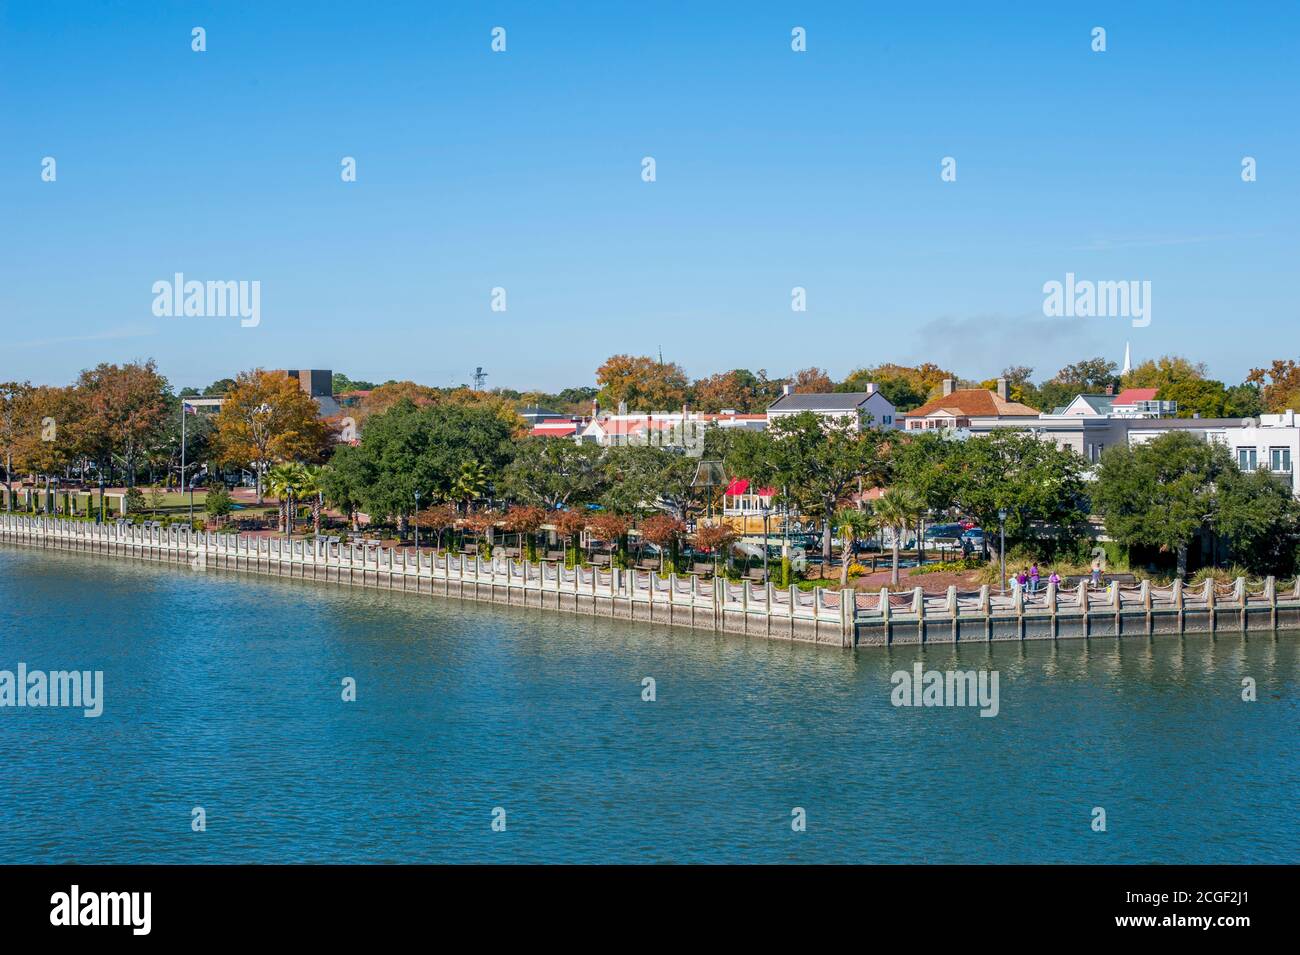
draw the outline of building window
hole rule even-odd
[[[1256,448],[1247,448],[1243,447],[1237,449],[1237,461],[1239,468],[1243,471],[1254,471],[1258,469],[1257,452]]]
[[[1291,452],[1290,448],[1284,448],[1275,447],[1270,449],[1270,469],[1276,472],[1291,472]]]
[[[887,426],[892,424],[892,415],[883,415],[883,424]]]

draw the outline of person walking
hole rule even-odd
[[[1091,585],[1093,589],[1097,589],[1101,587],[1102,567],[1101,557],[1095,557],[1091,565]]]
[[[1037,593],[1040,579],[1040,569],[1035,561],[1031,567],[1029,573],[1029,593],[1032,595]]]

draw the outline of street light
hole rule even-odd
[[[999,509],[998,513],[1000,533],[1000,580],[1001,592],[1004,596],[1006,592],[1006,569],[1005,524],[1007,513],[1006,509]]]
[[[414,491],[415,507],[415,513],[413,522],[415,547],[418,552],[419,546],[419,524],[418,524],[420,509],[419,507],[420,493],[418,489]]]
[[[770,503],[765,503],[760,496],[760,507],[763,516],[764,534],[763,562],[764,580],[765,583],[769,581],[769,554],[768,550],[769,516],[771,509]]]

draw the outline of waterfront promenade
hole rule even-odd
[[[1059,592],[1050,584],[1038,595],[992,593],[988,587],[969,593],[924,594],[920,588],[901,592],[858,593],[850,589],[816,588],[810,591],[759,584],[635,570],[578,568],[499,557],[489,559],[401,547],[394,548],[188,531],[185,527],[161,528],[109,525],[18,515],[0,515],[0,542],[165,563],[195,571],[224,570],[479,601],[838,646],[1137,636],[1230,630],[1244,632],[1300,630],[1300,580],[1281,591],[1272,577],[1253,590],[1244,578],[1225,588],[1208,581],[1197,587],[1112,584],[1091,592],[1085,584]]]

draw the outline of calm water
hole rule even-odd
[[[486,861],[627,862],[1300,862],[1297,666],[1295,635],[1114,641],[842,651],[403,596],[0,547],[0,669],[102,669],[106,704],[98,720],[62,709],[0,709],[0,862]],[[889,675],[919,659],[936,670],[992,667],[1000,672],[1000,715],[981,719],[975,709],[892,707]],[[1258,681],[1258,703],[1240,701],[1242,676]],[[340,679],[356,678],[358,701],[341,702]],[[1108,832],[1090,831],[1092,807],[1106,809]],[[807,832],[791,831],[791,807],[807,810]],[[190,831],[194,806],[207,810],[207,832]],[[657,680],[657,702],[640,700],[645,675]],[[506,832],[490,829],[494,806],[506,809]]]

